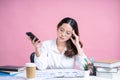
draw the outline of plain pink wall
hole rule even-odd
[[[29,57],[30,53],[34,51],[34,49],[31,43],[27,38],[27,37],[24,32],[31,31],[37,35],[41,41],[43,41],[49,39],[55,39],[56,37],[56,26],[61,19],[68,16],[76,19],[78,23],[79,27],[81,41],[83,42],[84,46],[84,51],[89,58],[93,56],[94,56],[96,60],[104,59],[109,58],[113,58],[120,59],[120,7],[120,0],[0,0],[0,65],[12,64],[17,65],[23,65],[27,62],[29,62]]]

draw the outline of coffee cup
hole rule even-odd
[[[33,63],[26,63],[26,74],[27,80],[34,80],[36,75],[36,65]]]

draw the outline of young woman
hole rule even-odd
[[[88,60],[82,49],[82,45],[83,46],[79,38],[79,32],[77,23],[74,19],[67,17],[63,19],[62,19],[57,26],[57,38],[54,40],[49,40],[42,42],[41,48],[39,42],[40,41],[35,41],[35,39],[34,39],[31,41],[35,49],[35,54],[36,52],[35,59],[35,64],[36,64],[38,69],[42,70],[47,69],[70,69],[75,68],[76,64],[77,64],[80,69],[83,69],[83,65],[86,63],[85,60],[85,59]]]

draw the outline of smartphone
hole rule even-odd
[[[35,42],[39,40],[32,32],[26,32],[26,35],[30,37],[31,41],[32,40],[35,38],[36,38],[35,41]]]

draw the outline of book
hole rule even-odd
[[[113,59],[109,59],[107,60],[95,61],[94,64],[94,66],[107,67],[111,68],[115,67],[119,67],[120,65],[120,60]]]
[[[96,76],[99,77],[107,78],[111,79],[120,78],[120,73],[119,72],[115,73],[111,73],[103,72],[105,73],[101,72],[96,72]]]
[[[8,65],[3,65],[5,66],[0,66],[0,70],[2,70],[6,71],[4,70],[9,71],[16,71],[20,72],[24,70],[25,67],[24,66],[20,66]]]
[[[0,73],[12,75],[18,74],[20,72],[16,71],[10,71],[0,70]]]
[[[96,71],[99,72],[105,72],[110,73],[108,72],[113,73],[117,73],[118,71],[118,67],[111,68],[107,67],[96,67]]]

